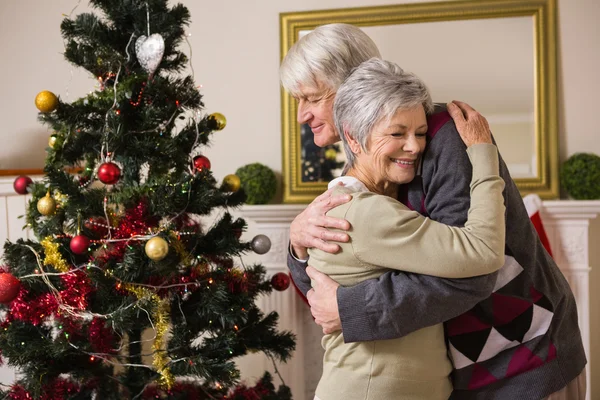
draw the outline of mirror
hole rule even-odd
[[[522,194],[535,193],[546,199],[558,197],[558,163],[556,107],[555,0],[504,1],[483,0],[475,1],[425,3],[281,14],[281,49],[283,58],[290,47],[301,37],[319,25],[336,22],[350,23],[361,27],[377,44],[383,57],[418,75],[429,87],[434,101],[443,103],[455,99],[464,100],[486,116],[504,159]],[[343,151],[334,145],[321,150],[313,144],[310,128],[296,123],[297,102],[283,91],[282,98],[284,202],[309,202],[326,189],[328,181],[341,173],[344,161]]]

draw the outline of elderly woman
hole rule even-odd
[[[331,182],[337,193],[345,193],[353,197],[350,201],[331,210],[329,216],[346,219],[353,228],[349,231],[350,241],[342,244],[340,253],[333,254],[317,249],[309,249],[311,265],[346,287],[365,280],[378,277],[389,268],[449,278],[461,278],[490,273],[500,268],[504,260],[504,209],[502,193],[505,184],[499,176],[497,152],[488,129],[460,131],[473,165],[470,213],[464,228],[451,227],[433,221],[409,209],[397,200],[399,185],[412,181],[421,155],[425,148],[427,127],[426,113],[432,111],[433,105],[425,85],[413,74],[407,73],[393,63],[374,58],[360,65],[339,88],[334,104],[335,126],[343,135],[342,139],[348,162],[347,175]],[[437,324],[398,339],[346,344],[340,331],[324,336],[322,343],[325,350],[323,375],[316,391],[317,398],[324,400],[385,400],[397,398],[431,400],[448,398],[453,390],[449,376],[452,369],[447,353],[442,324]]]

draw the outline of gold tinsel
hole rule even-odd
[[[164,349],[164,341],[169,325],[170,307],[170,303],[168,299],[160,299],[155,295],[156,306],[155,315],[155,323],[156,337],[152,347],[154,356],[153,360],[153,364],[161,376],[159,379],[159,384],[168,389],[172,389],[175,379],[171,372],[167,366],[169,360]]]
[[[124,283],[122,287],[129,292],[133,294],[139,299],[146,298],[152,301],[153,305],[152,319],[155,325],[156,336],[152,346],[153,352],[153,364],[160,375],[159,384],[164,388],[169,390],[174,386],[175,378],[167,366],[168,362],[168,358],[164,350],[165,342],[165,335],[169,327],[170,315],[170,304],[168,299],[162,299],[148,288],[137,286],[129,283]]]
[[[179,256],[181,261],[180,262],[181,265],[187,266],[191,265],[192,257],[186,250],[184,245],[179,239],[177,234],[171,231],[170,235],[172,239],[170,242],[171,247],[173,247],[175,251]]]
[[[52,237],[47,237],[40,242],[44,249],[45,256],[44,261],[44,265],[54,267],[57,271],[65,273],[70,270],[69,265],[62,256],[59,251],[59,244],[52,241]]]

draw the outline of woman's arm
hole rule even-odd
[[[405,206],[393,199],[368,193],[360,194],[349,208],[345,217],[352,224],[351,243],[355,256],[363,262],[376,266],[447,278],[463,278],[488,274],[498,270],[504,262],[505,225],[504,218],[505,207],[502,194],[504,182],[499,175],[498,156],[496,146],[489,144],[475,144],[468,148],[467,152],[473,166],[473,174],[471,182],[471,205],[469,209],[468,219],[463,228],[447,226],[424,217],[416,212],[407,210]]]

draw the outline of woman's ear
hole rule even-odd
[[[355,139],[353,137],[349,132],[347,128],[347,127],[344,126],[344,136],[350,148],[354,154],[360,154],[361,152],[361,147],[359,142]]]

